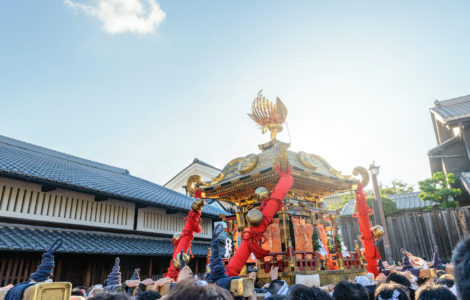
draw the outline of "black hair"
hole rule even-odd
[[[78,287],[73,288],[71,292],[71,296],[80,296],[85,297],[84,291],[85,287],[81,286],[76,286]]]
[[[395,283],[384,283],[380,285],[379,285],[375,292],[375,299],[378,299],[379,297],[383,299],[392,299],[395,291],[399,292],[398,300],[409,300],[411,299],[405,287],[399,284]]]
[[[264,299],[265,300],[286,300],[287,298],[288,297],[284,295],[280,295],[276,294],[277,295],[273,295]]]
[[[428,284],[421,287],[420,287],[416,293],[416,300],[457,300],[457,297],[446,287],[440,285],[434,284]],[[463,298],[461,299],[465,299],[467,298]]]
[[[325,292],[320,289],[315,287],[311,288],[308,287],[304,285],[299,284],[295,284],[290,287],[287,295],[286,300],[335,300]]]
[[[454,280],[450,279],[451,278],[447,278],[443,277],[445,278],[438,278],[435,282],[438,284],[446,286],[449,288],[452,288],[454,285]]]
[[[153,300],[160,299],[161,297],[161,295],[155,291],[149,290],[144,292],[139,296],[138,295],[137,300]]]
[[[374,300],[374,296],[376,288],[376,285],[370,285],[368,286],[364,286],[364,287],[368,293],[369,297],[367,298],[370,300]]]
[[[461,241],[454,250],[452,260],[454,264],[454,272],[455,282],[457,290],[457,294],[459,295],[460,299],[470,299],[470,235],[465,240]]]
[[[369,295],[367,291],[362,285],[355,283],[345,281],[341,281],[335,286],[333,294],[334,299],[339,300],[359,300],[368,299]]]
[[[124,293],[113,294],[107,293],[103,293],[99,294],[90,298],[87,299],[89,300],[131,300],[130,296]]]
[[[309,300],[314,299],[315,294],[314,293],[312,289],[304,285],[298,284],[293,284],[289,289],[287,295],[287,300]]]
[[[284,284],[284,282],[283,280],[279,280],[277,279],[272,281],[267,289],[272,295],[276,294],[281,288]]]
[[[386,283],[388,283],[393,282],[401,285],[409,289],[411,288],[411,283],[407,277],[402,274],[398,272],[393,272],[389,274],[386,279]]]
[[[317,300],[334,300],[334,298],[329,295],[329,294],[322,290],[316,287],[312,287],[311,289],[312,289],[314,296],[314,297],[310,299]]]

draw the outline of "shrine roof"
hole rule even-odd
[[[200,188],[210,197],[226,198],[235,197],[243,197],[243,193],[259,186],[264,186],[269,189],[272,188],[277,180],[277,174],[275,170],[275,165],[284,163],[292,168],[292,173],[294,177],[294,184],[292,190],[298,193],[305,193],[310,192],[325,195],[340,191],[350,190],[352,186],[358,181],[350,176],[342,176],[341,172],[337,171],[324,159],[318,155],[306,153],[302,151],[296,152],[287,149],[290,144],[274,140],[270,142],[259,146],[262,152],[255,154],[249,154],[244,157],[239,157],[232,160],[226,165],[218,176],[210,181],[203,184]]]
[[[126,234],[121,234],[61,229],[45,227],[37,227],[22,225],[0,224],[0,251],[13,251],[42,252],[47,250],[48,248],[57,238],[61,237],[65,240],[58,252],[67,253],[94,254],[121,255],[151,256],[171,256],[174,248],[170,238],[160,238]],[[206,256],[211,243],[206,243],[197,241],[193,241],[192,246],[192,252],[195,256],[202,257]]]
[[[132,176],[128,170],[115,167],[70,155],[6,137],[0,135],[0,176],[14,178],[40,184],[92,194],[103,197],[107,197],[152,206],[184,212],[188,212],[194,199],[190,197],[138,177]],[[223,210],[207,205],[203,210],[202,215],[207,217],[216,218],[221,214],[228,214]]]

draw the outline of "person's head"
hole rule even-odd
[[[443,276],[442,276],[435,281],[437,283],[435,284],[443,285],[449,288],[452,288],[454,285],[454,280],[450,279],[452,278],[446,277],[445,275]]]
[[[286,300],[287,298],[287,296],[283,295],[279,295],[275,294],[277,295],[273,295],[269,297],[267,297],[263,300]]]
[[[155,291],[149,290],[144,292],[137,297],[137,300],[153,300],[160,299],[161,297],[161,295]]]
[[[341,281],[336,285],[334,289],[333,296],[335,300],[357,300],[368,299],[368,293],[364,287],[359,284],[345,281]]]
[[[387,276],[386,283],[390,283],[391,282],[399,284],[403,286],[408,289],[412,288],[411,287],[411,283],[409,279],[406,276],[399,272],[392,272]]]
[[[285,281],[276,279],[272,281],[267,289],[270,293],[270,294],[274,295],[278,293],[284,285],[284,282]]]
[[[71,292],[71,296],[80,296],[84,297],[85,295],[85,287],[81,286],[79,286],[74,288],[73,288]]]
[[[289,290],[287,294],[287,300],[304,300],[313,299],[314,295],[313,290],[310,288],[306,286],[299,284],[295,284],[291,286],[290,286]]]
[[[314,296],[312,299],[313,300],[334,300],[334,298],[332,297],[327,293],[319,288],[315,287],[310,288],[312,289]]]
[[[88,300],[131,300],[130,296],[124,293],[111,294],[109,293],[102,293],[87,299]]]
[[[229,291],[215,284],[207,284],[207,282],[197,280],[190,278],[177,283],[167,295],[165,299],[168,300],[220,300],[233,300],[233,297]]]
[[[455,282],[459,299],[470,299],[470,236],[464,240],[459,243],[453,252],[453,256],[452,260],[454,265],[454,272]]]
[[[416,300],[457,300],[457,297],[446,287],[440,285],[434,284],[427,284],[421,287],[420,287],[416,293]],[[461,299],[465,299],[467,298],[463,298]]]
[[[311,288],[308,287],[304,285],[298,284],[293,284],[289,289],[286,300],[330,300],[334,299],[331,297],[325,292],[315,287]]]
[[[407,292],[406,288],[399,284],[393,283],[383,283],[376,289],[375,294],[375,299],[377,300],[388,299],[405,300],[409,300],[411,299]]]

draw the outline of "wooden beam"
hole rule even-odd
[[[56,190],[56,187],[51,185],[42,185],[41,188],[41,192],[47,192],[51,191]]]
[[[148,266],[149,267],[148,274],[148,278],[152,278],[152,270],[153,266],[152,261],[152,257],[149,257],[149,261]]]
[[[174,210],[169,209],[165,210],[165,213],[169,215],[171,214],[175,214],[178,212],[175,210]]]

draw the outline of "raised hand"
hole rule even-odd
[[[279,267],[275,266],[276,267],[272,267],[269,273],[271,280],[271,281],[276,280],[279,278]]]

